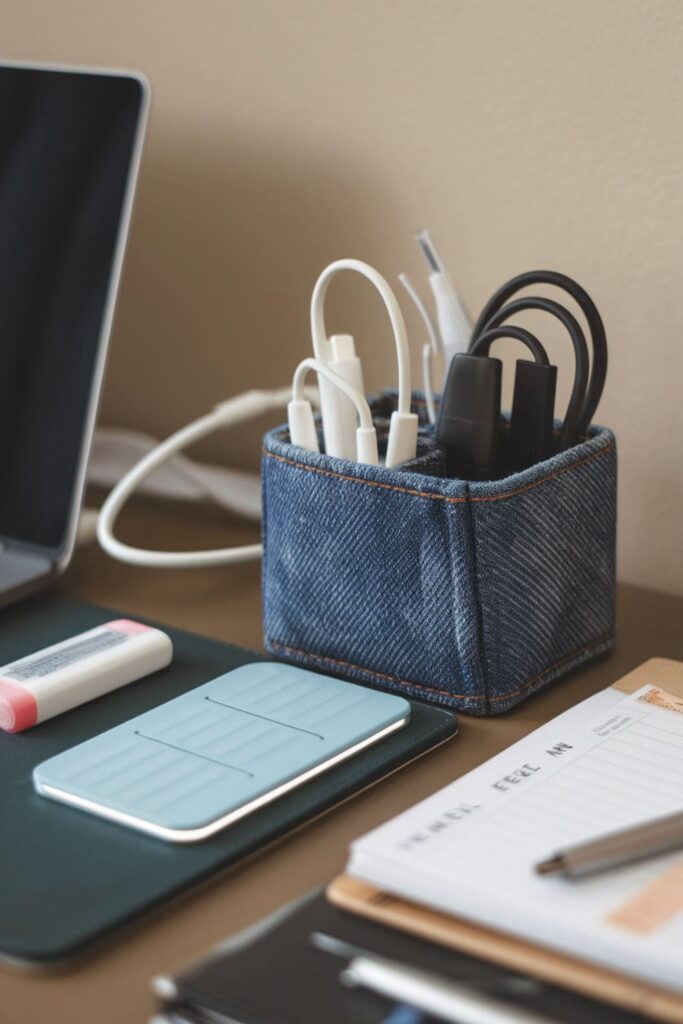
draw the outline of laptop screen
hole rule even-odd
[[[99,381],[100,361],[107,334],[125,228],[129,179],[135,166],[138,129],[145,89],[136,77],[2,66],[0,79],[0,537],[59,553],[65,545],[87,439],[89,418]]]

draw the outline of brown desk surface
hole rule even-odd
[[[308,890],[329,880],[343,868],[351,839],[412,804],[489,757],[572,704],[606,686],[649,657],[659,655],[683,660],[683,599],[621,585],[618,597],[618,640],[616,653],[529,699],[511,713],[491,719],[462,717],[460,737],[281,844],[270,852],[123,935],[77,967],[51,974],[0,968],[0,1019],[15,1024],[93,1024],[143,1024],[154,1008],[148,982],[152,976],[181,968],[211,945]],[[142,615],[249,647],[260,648],[260,566],[255,564],[222,569],[169,572],[131,568],[115,563],[94,548],[81,552],[59,586],[71,596],[112,606],[132,615]],[[140,505],[126,517],[124,539],[148,545],[152,537],[158,546],[220,545],[254,541],[255,527],[231,525],[207,509],[160,514],[152,505]]]

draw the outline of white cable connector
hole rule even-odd
[[[354,413],[354,449],[350,460],[372,465],[379,465],[376,431],[373,423],[371,410],[363,393],[353,386],[329,366],[313,358],[307,358],[298,365],[293,378],[292,391],[292,399],[288,405],[288,419],[291,444],[312,451],[319,451],[318,439],[311,406],[304,396],[303,386],[306,374],[312,370],[318,373],[319,379],[343,394],[350,403]],[[357,413],[359,424],[356,429],[355,420]]]
[[[99,514],[98,510],[88,507],[83,507],[80,514],[76,536],[76,546],[83,547],[91,544],[95,542],[97,538],[97,523]]]
[[[392,414],[386,456],[386,466],[391,467],[415,457],[417,444],[418,416],[411,412],[410,356],[406,330],[401,310],[395,295],[388,283],[379,272],[364,262],[354,259],[342,259],[332,263],[323,271],[314,287],[311,304],[311,327],[314,355],[321,364],[329,366],[333,357],[331,341],[327,336],[324,314],[324,301],[330,281],[339,271],[348,270],[361,274],[372,283],[382,298],[391,322],[396,347],[398,367],[398,409]],[[321,408],[326,454],[353,459],[348,453],[348,434],[344,433],[345,442],[340,446],[339,411],[338,390],[326,389],[325,378],[320,374]]]
[[[437,317],[441,339],[444,360],[443,375],[444,385],[452,357],[459,353],[467,353],[472,333],[472,325],[447,271],[436,250],[428,230],[424,230],[416,235],[416,239],[421,248],[430,267],[429,282],[435,300]]]
[[[435,424],[436,420],[434,401],[433,382],[433,356],[440,353],[440,343],[435,325],[422,299],[416,290],[407,274],[403,273],[399,275],[399,280],[414,303],[426,327],[428,340],[422,347],[423,389],[426,403],[428,419],[431,424]]]
[[[353,402],[327,378],[320,374],[319,383],[322,405],[328,412],[326,423],[325,442],[326,453],[354,461],[356,455],[356,408]],[[328,359],[324,363],[361,393],[365,392],[361,360],[356,354],[353,336],[348,335],[334,335],[329,338],[328,349]]]

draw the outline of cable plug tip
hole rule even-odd
[[[292,400],[288,405],[288,423],[291,443],[295,446],[311,451],[319,452],[319,445],[312,408],[309,401],[304,400]]]

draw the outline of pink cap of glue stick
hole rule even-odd
[[[118,619],[41,650],[0,668],[0,728],[8,732],[20,732],[46,720],[167,666],[172,659],[173,649],[170,637],[161,630],[128,619]]]

